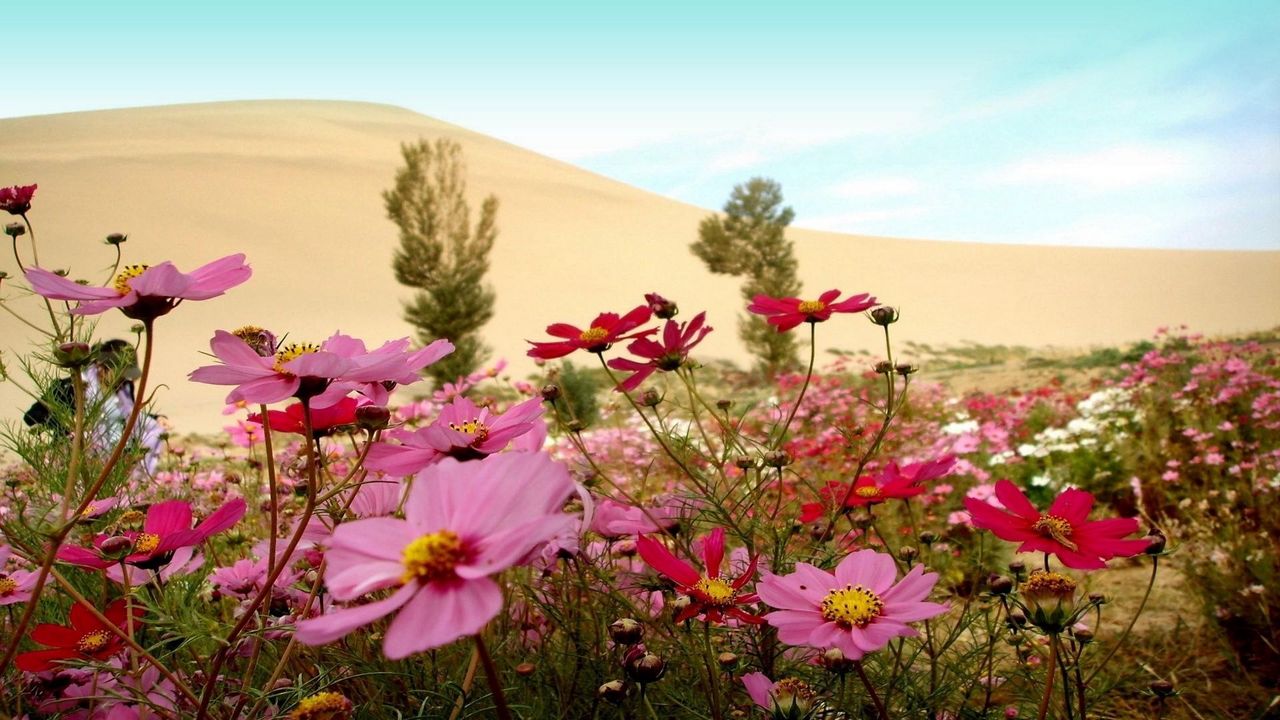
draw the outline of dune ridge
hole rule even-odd
[[[508,358],[517,377],[532,369],[524,348],[552,321],[583,323],[604,309],[626,310],[652,290],[677,300],[688,314],[704,308],[715,331],[702,346],[702,356],[747,361],[736,336],[738,280],[710,275],[687,249],[706,210],[662,197],[477,133],[394,106],[329,101],[248,101],[87,112],[0,120],[0,185],[40,183],[32,215],[44,265],[101,282],[113,256],[101,240],[110,232],[127,232],[126,263],[172,259],[183,270],[232,252],[247,252],[256,277],[223,298],[184,306],[159,322],[156,364],[160,408],[184,431],[211,431],[228,422],[220,413],[225,389],[189,384],[184,375],[203,362],[212,330],[256,323],[299,340],[319,340],[338,329],[375,342],[411,334],[399,311],[409,292],[396,283],[389,266],[397,229],[383,214],[381,191],[392,183],[401,141],[450,137],[464,145],[474,208],[490,192],[502,201],[490,280],[498,290],[496,315],[484,333],[496,356]],[[1280,252],[1147,250],[1001,245],[874,237],[792,229],[807,294],[833,287],[870,292],[904,310],[897,337],[934,344],[959,342],[1076,347],[1139,340],[1163,325],[1185,324],[1205,333],[1241,332],[1280,325]],[[868,323],[839,323],[822,328],[819,348],[872,349],[880,339]],[[7,315],[0,318],[8,358],[38,345],[34,334]],[[0,418],[15,419],[29,401],[12,382],[0,386]],[[7,282],[3,292],[12,307],[33,312],[35,305]],[[112,314],[102,320],[102,335],[127,333],[126,319]],[[11,257],[0,267],[17,274]]]

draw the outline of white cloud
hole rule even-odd
[[[1181,182],[1201,174],[1196,154],[1184,148],[1154,145],[1117,145],[1105,149],[1078,153],[1053,153],[1032,157],[997,168],[984,174],[982,178],[990,183],[1008,185],[1047,184],[1065,184],[1098,191],[1113,190],[1164,183]]]

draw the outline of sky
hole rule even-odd
[[[966,241],[1103,246],[1280,250],[1280,20],[1280,2],[1075,0],[1068,2],[667,2],[451,2],[203,1],[43,0],[6,8],[4,42],[8,64],[0,100],[0,117],[175,103],[268,98],[347,99],[398,105],[490,135],[657,193],[708,208],[720,208],[734,185],[756,175],[778,179],[799,226],[853,233]]]

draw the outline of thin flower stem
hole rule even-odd
[[[1047,715],[1055,679],[1056,652],[1052,649],[1048,654],[1048,664],[1046,669],[1045,682],[1045,690],[1038,708],[1037,720],[1044,720]],[[1051,645],[1056,645],[1056,634],[1051,637]]]
[[[271,434],[269,424],[267,404],[260,404],[260,416],[263,421],[262,425],[270,498],[269,504],[270,520],[270,530],[268,538],[269,549],[267,571],[269,575],[273,571],[276,558],[276,551],[278,527],[278,507],[277,484]]]
[[[1118,640],[1104,658],[1084,680],[1083,683],[1086,687],[1108,663],[1123,645],[1143,611],[1151,594],[1157,574],[1159,556],[1152,556],[1152,570],[1147,587],[1137,610]]]
[[[499,720],[513,720],[513,717],[507,705],[500,677],[480,633],[473,636],[476,651],[484,668],[491,694],[495,703],[495,712]]]
[[[886,708],[869,679],[863,667],[861,661],[854,661],[853,665],[870,698],[871,698],[877,710],[880,720],[889,720],[889,716]]]
[[[804,382],[798,396],[778,434],[776,440],[771,446],[775,449],[781,445],[798,410],[804,398],[812,377],[816,356],[816,322],[810,322],[810,354]]]
[[[37,267],[40,265],[34,227],[25,213],[19,215],[25,224],[30,237],[34,263]],[[62,337],[62,332],[52,305],[48,299],[41,297],[47,309],[55,333],[55,337]],[[14,237],[14,249],[15,259],[19,258],[16,245],[17,240]],[[24,275],[26,270],[19,259],[18,264]],[[68,331],[68,338],[72,334]]]
[[[16,319],[31,328],[50,338],[58,337],[55,334],[33,323],[20,314],[13,310],[0,300],[0,309],[3,309]]]
[[[449,717],[449,720],[457,720],[462,711],[465,706],[465,700],[473,685],[479,662],[479,654],[477,649],[473,648],[466,672],[463,679],[459,696]]]
[[[263,586],[223,642],[222,646],[213,658],[202,693],[196,720],[205,720],[208,716],[208,711],[221,669],[234,646],[234,642],[256,616],[256,610],[271,592],[278,577],[287,565],[284,559],[291,556],[300,542],[316,506],[318,477],[317,473],[318,463],[313,444],[307,441],[308,469],[308,478],[306,502],[297,526],[284,551],[282,560],[265,579]],[[311,411],[308,399],[302,399],[304,432],[306,437],[312,437]]]
[[[1069,668],[1067,666],[1061,641],[1057,635],[1051,637],[1051,651],[1058,656],[1058,663],[1060,672],[1062,679],[1062,692],[1064,709],[1067,720],[1074,720],[1074,713],[1072,705],[1072,697]]]
[[[136,425],[143,403],[138,398],[144,394],[150,372],[153,353],[154,339],[153,320],[144,320],[144,329],[146,340],[143,365],[138,382],[134,405],[127,419],[121,436],[92,486],[88,489],[79,505],[70,513],[57,531],[51,536],[49,548],[40,567],[37,578],[24,612],[0,662],[0,677],[7,670],[33,617],[54,562],[58,550],[83,513],[92,503],[108,478],[119,463]]]

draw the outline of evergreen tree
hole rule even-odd
[[[493,315],[495,295],[491,287],[483,283],[497,231],[495,223],[498,201],[492,194],[483,201],[477,223],[472,227],[470,209],[465,197],[466,190],[465,167],[459,143],[441,138],[432,143],[425,140],[401,146],[405,164],[397,171],[394,188],[382,193],[389,218],[399,226],[399,245],[392,262],[397,281],[417,291],[405,307],[404,318],[417,329],[418,339],[424,344],[443,337],[455,344],[455,352],[425,370],[438,386],[475,371],[489,352],[479,337],[479,331]]]
[[[777,297],[798,296],[801,289],[792,243],[785,238],[785,230],[794,218],[793,209],[782,206],[783,198],[780,184],[770,179],[757,177],[735,187],[723,209],[724,215],[710,215],[699,226],[699,238],[690,248],[713,273],[744,277],[741,294],[749,302],[757,293]],[[770,377],[795,365],[797,348],[793,333],[780,333],[757,315],[746,314],[739,321],[739,335],[747,347],[758,359],[758,369]]]

